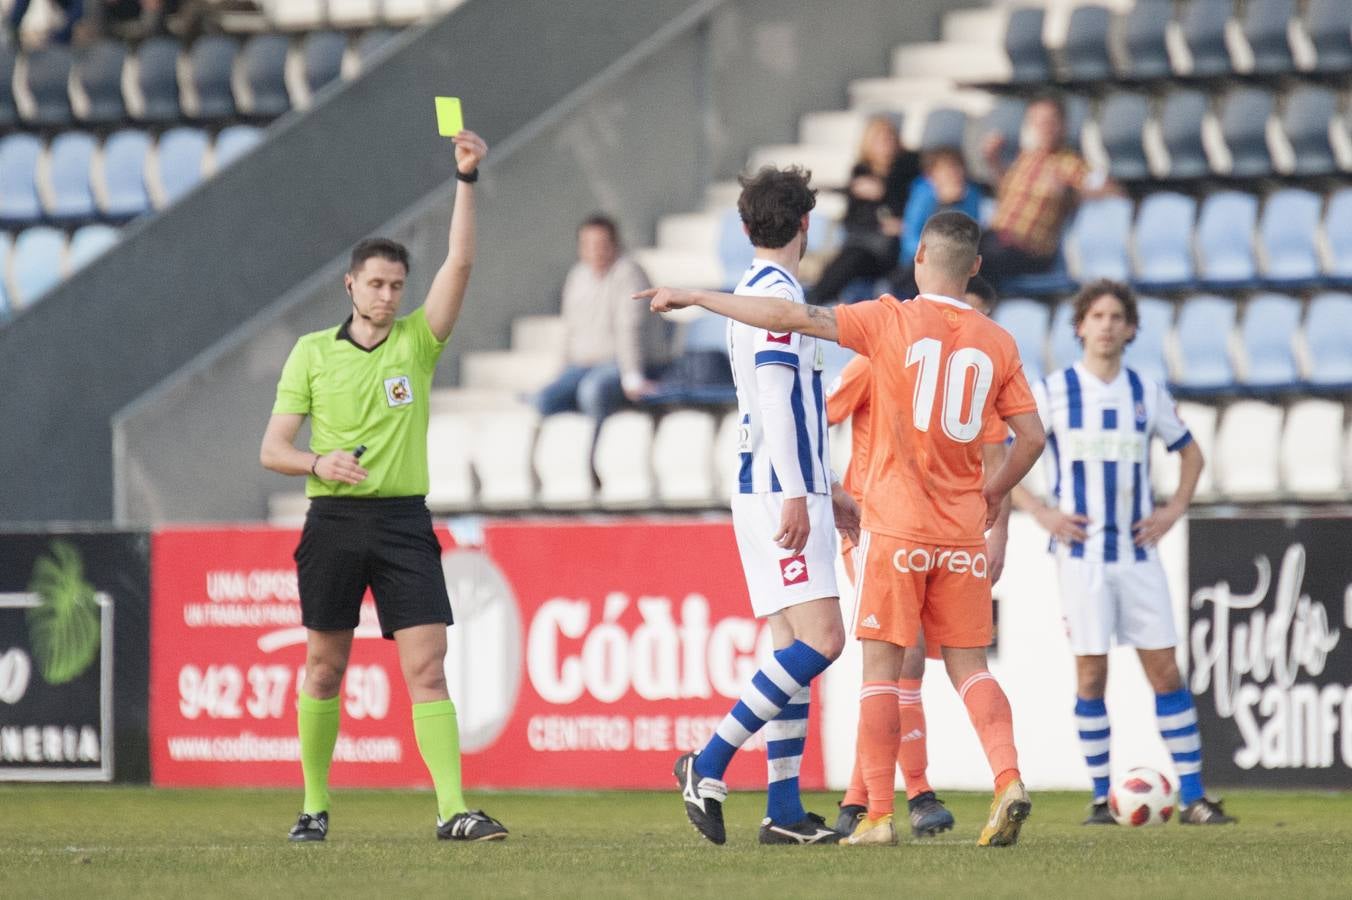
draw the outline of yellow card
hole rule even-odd
[[[438,127],[440,136],[447,137],[452,137],[463,130],[463,118],[460,99],[455,97],[435,97],[435,104]]]

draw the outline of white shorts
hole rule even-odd
[[[747,494],[733,494],[731,506],[734,530],[755,617],[764,618],[791,606],[818,599],[839,596],[835,576],[836,535],[830,495],[810,494],[806,497],[810,528],[807,544],[800,555],[792,555],[775,543],[773,538],[780,528],[782,497],[779,493]]]
[[[1106,655],[1114,643],[1141,649],[1161,649],[1176,646],[1177,638],[1172,605],[1163,565],[1153,553],[1148,560],[1107,563],[1071,557],[1066,549],[1057,552],[1064,621],[1072,652],[1076,655]]]

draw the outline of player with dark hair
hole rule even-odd
[[[459,736],[455,709],[447,691],[444,663],[452,614],[440,561],[440,548],[425,501],[429,483],[427,441],[430,390],[435,366],[460,313],[475,252],[475,180],[488,147],[478,135],[464,130],[454,137],[457,186],[447,254],[421,307],[403,318],[397,317],[409,268],[406,248],[383,238],[358,243],[344,282],[353,312],[342,325],[302,336],[286,361],[259,455],[264,467],[283,474],[307,476],[306,492],[312,501],[295,555],[303,623],[307,634],[305,678],[296,706],[305,794],[303,809],[289,836],[292,841],[324,841],[329,823],[328,773],[339,730],[340,690],[365,590],[372,589],[383,636],[395,641],[411,701],[415,739],[437,790],[437,838],[462,841],[498,840],[508,835],[501,823],[466,805],[461,788]],[[309,449],[294,446],[306,416],[312,421]]]

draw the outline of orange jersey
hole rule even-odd
[[[851,457],[842,479],[842,485],[861,506],[863,501],[864,483],[868,467],[872,372],[869,356],[859,355],[850,360],[828,392],[826,406],[829,425],[836,426],[847,419],[851,419]],[[1003,443],[1007,435],[1007,428],[998,416],[991,416],[981,439],[984,444]]]
[[[873,532],[953,547],[984,545],[985,504],[981,445],[991,436],[1003,439],[1003,426],[997,421],[1037,410],[1013,338],[1001,327],[961,301],[926,294],[905,303],[887,294],[878,300],[835,307],[840,344],[870,358],[872,378],[866,455],[854,455],[851,464],[865,462],[867,491],[863,497],[863,528]]]

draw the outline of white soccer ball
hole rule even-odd
[[[1109,810],[1118,824],[1133,827],[1163,824],[1170,819],[1177,805],[1174,787],[1166,776],[1151,768],[1137,767],[1129,770],[1111,786],[1108,799]]]

